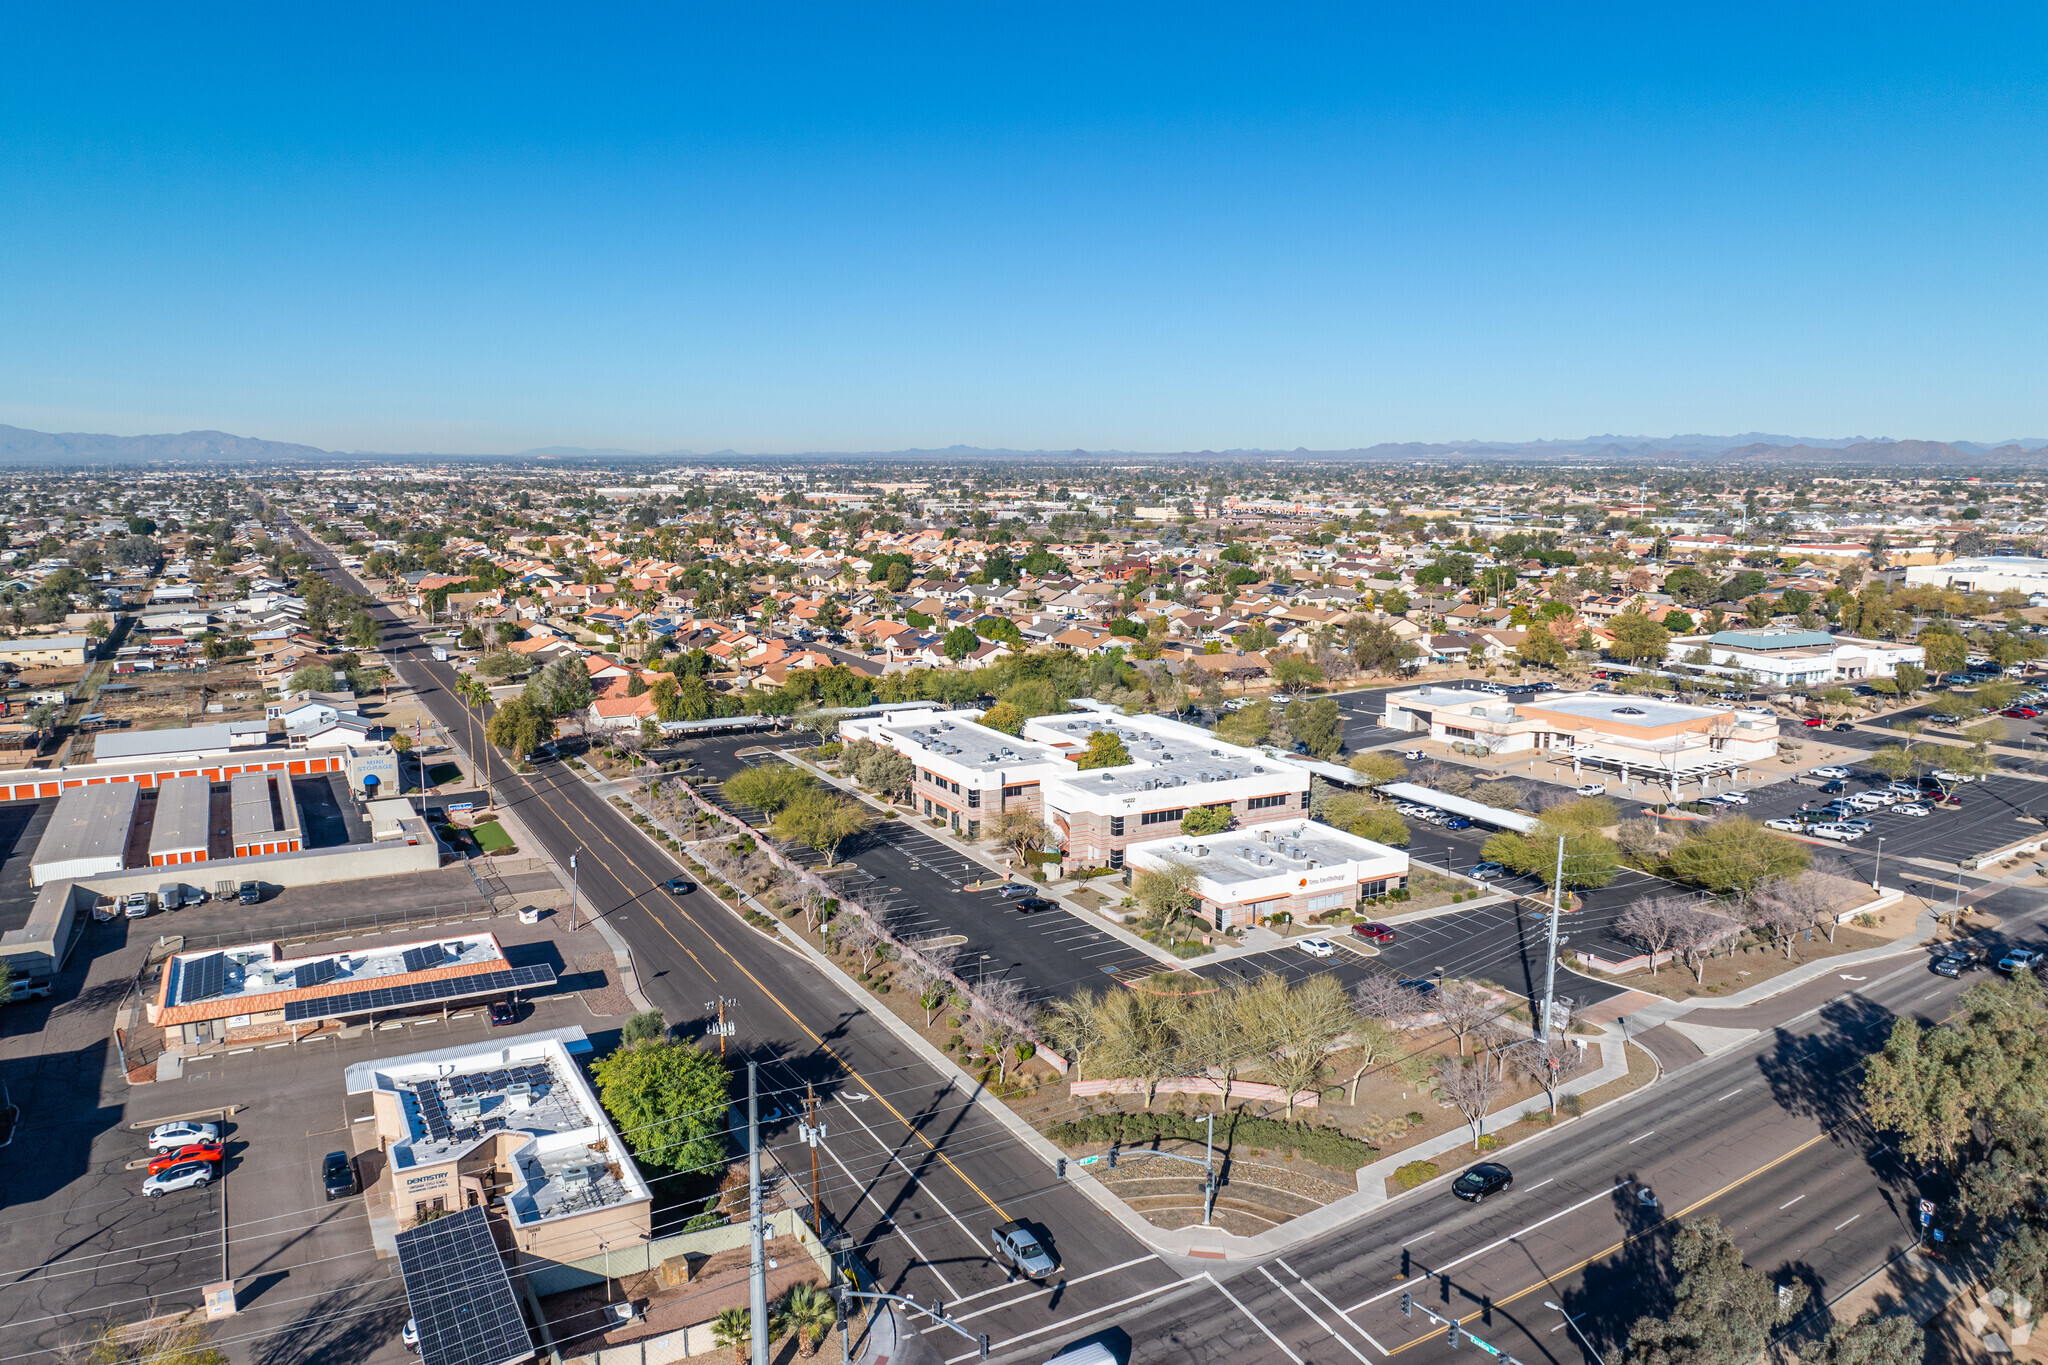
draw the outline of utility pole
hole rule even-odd
[[[1547,1047],[1551,1029],[1561,907],[1565,836],[1559,835],[1553,894],[1553,902],[1548,931],[1548,950],[1543,1004],[1539,1024],[1539,1036]]]
[[[580,895],[580,876],[578,872],[577,855],[572,853],[569,861],[572,874],[572,903],[570,912],[569,931],[574,932],[577,928],[578,907]]]
[[[820,1240],[824,1239],[823,1218],[820,1189],[819,1149],[826,1134],[826,1127],[817,1121],[814,1087],[807,1082],[805,1122],[799,1128],[800,1137],[810,1149],[812,1172],[812,1220],[813,1230]]]
[[[752,1365],[769,1365],[765,1245],[762,1213],[761,1162],[756,1063],[750,1059],[748,1065],[749,1222],[750,1260],[750,1303]]]
[[[717,1013],[717,1021],[709,1031],[719,1038],[720,1055],[724,1057],[726,1049],[726,1039],[733,1034],[736,1026],[728,1024],[725,1019],[725,1009],[730,1004],[737,1004],[736,1000],[724,997],[720,997],[712,1002],[705,1002],[705,1009],[710,1010],[715,1009]]]

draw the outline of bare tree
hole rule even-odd
[[[1184,997],[1150,991],[1116,990],[1104,997],[1097,1010],[1095,1056],[1104,1075],[1138,1078],[1145,1084],[1145,1107],[1149,1110],[1156,1096],[1157,1084],[1178,1061],[1178,1038],[1182,1015],[1187,1007]]]
[[[1078,996],[1057,997],[1045,1007],[1040,1016],[1041,1030],[1048,1041],[1067,1055],[1073,1079],[1081,1079],[1084,1066],[1088,1064],[1101,1038],[1100,1001],[1091,993],[1085,992]]]
[[[1802,929],[1810,928],[1813,922],[1810,899],[1787,889],[1783,882],[1768,885],[1749,896],[1743,903],[1749,925],[1766,933],[1773,941],[1781,943],[1788,959],[1792,957],[1795,935]]]
[[[1405,986],[1394,976],[1374,972],[1360,980],[1353,989],[1353,1007],[1360,1016],[1389,1023],[1426,1012],[1427,1007],[1421,994],[1411,987]]]
[[[957,946],[924,940],[910,942],[901,957],[899,978],[912,992],[925,1013],[925,1025],[929,1027],[940,1009],[944,1007],[954,994],[952,971],[961,951]]]
[[[1706,958],[1713,945],[1723,940],[1735,930],[1736,923],[1727,917],[1696,906],[1688,906],[1681,915],[1675,917],[1672,929],[1671,948],[1680,961],[1694,974],[1696,985],[1702,981]]]
[[[1458,1109],[1470,1127],[1475,1145],[1482,1134],[1482,1124],[1502,1083],[1502,1075],[1494,1059],[1485,1053],[1468,1061],[1446,1058],[1435,1064],[1439,1092]]]
[[[855,912],[832,921],[837,927],[834,937],[840,947],[857,955],[862,975],[871,973],[884,945],[883,937],[873,922],[864,914]]]
[[[1351,1031],[1351,1049],[1356,1055],[1357,1064],[1348,1082],[1349,1103],[1356,1106],[1358,1089],[1363,1075],[1388,1059],[1395,1050],[1395,1035],[1380,1018],[1356,1012]]]
[[[1444,981],[1430,999],[1441,1023],[1458,1040],[1460,1056],[1464,1053],[1467,1036],[1499,1012],[1499,1004],[1491,994],[1467,982]]]
[[[1829,885],[1828,877],[1810,871],[1770,884],[1762,890],[1762,896],[1782,908],[1783,917],[1798,928],[1823,927],[1832,943],[1839,925],[1836,915],[1838,900]]]
[[[1293,1116],[1296,1092],[1315,1086],[1338,1039],[1349,1030],[1354,1018],[1346,993],[1334,977],[1325,974],[1311,977],[1290,987],[1282,978],[1271,975],[1262,978],[1246,995],[1258,1001],[1263,1030],[1259,1052],[1262,1070],[1285,1092],[1288,1118]]]
[[[1232,1085],[1238,1068],[1246,1054],[1247,1021],[1239,1007],[1244,988],[1234,983],[1188,997],[1186,1015],[1181,1028],[1181,1068],[1186,1074],[1215,1076],[1221,1083],[1218,1111],[1228,1107]]]
[[[1557,1088],[1585,1070],[1588,1065],[1586,1051],[1576,1046],[1551,1047],[1545,1042],[1514,1052],[1512,1061],[1517,1071],[1544,1091],[1552,1114],[1557,1108]]]
[[[1667,896],[1642,897],[1630,904],[1615,922],[1615,931],[1625,939],[1645,950],[1649,958],[1651,974],[1656,975],[1659,957],[1670,950],[1679,920],[1691,907],[1682,898]]]
[[[976,988],[969,1021],[969,1039],[997,1064],[999,1083],[1006,1083],[1008,1067],[1016,1060],[1014,1054],[1017,1043],[1028,1034],[1028,1020],[1031,1008],[1027,993],[1021,983],[1005,975],[982,982]]]

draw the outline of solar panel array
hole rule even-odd
[[[338,972],[338,964],[334,958],[326,958],[303,964],[294,970],[293,977],[294,988],[301,989],[321,985],[333,980]]]
[[[224,953],[214,953],[203,957],[189,960],[181,965],[177,1004],[188,1004],[218,996],[224,991],[226,962]]]
[[[479,1136],[484,1132],[504,1128],[506,1121],[503,1116],[463,1120],[460,1129],[448,1110],[443,1090],[452,1098],[483,1097],[502,1093],[510,1084],[521,1083],[541,1089],[551,1089],[554,1083],[552,1068],[547,1062],[518,1065],[500,1070],[461,1074],[442,1080],[415,1083],[412,1087],[420,1123],[430,1141],[441,1143],[451,1143],[464,1134]]]
[[[531,1357],[534,1347],[508,1273],[493,1240],[484,1209],[473,1207],[420,1225],[397,1235],[397,1253],[410,1312],[417,1326],[422,1365],[502,1365]]]
[[[405,1007],[460,997],[555,984],[553,967],[537,965],[480,974],[384,987],[286,1003],[284,1015],[286,1022],[308,1021]]]
[[[404,972],[411,973],[426,970],[440,964],[445,955],[442,945],[436,943],[422,947],[406,949],[402,954]]]

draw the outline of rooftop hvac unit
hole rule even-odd
[[[533,1101],[533,1088],[530,1083],[518,1082],[507,1086],[505,1093],[509,1106],[515,1110],[523,1110],[529,1108]]]
[[[1209,852],[1208,847],[1201,845],[1197,845],[1193,847],[1193,852],[1196,857],[1207,857]]]
[[[563,1168],[558,1175],[564,1191],[587,1190],[595,1183],[597,1169],[586,1165],[576,1165]]]
[[[1309,858],[1306,862],[1306,868],[1310,870],[1317,869],[1320,865],[1320,860],[1315,858]]]
[[[452,1118],[473,1119],[480,1117],[481,1107],[480,1098],[474,1095],[455,1096],[449,1102],[447,1108]]]

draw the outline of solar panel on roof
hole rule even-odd
[[[483,1208],[469,1208],[398,1234],[397,1251],[409,1309],[417,1327],[423,1365],[501,1365],[530,1358],[534,1348],[507,1271],[494,1244]]]
[[[225,955],[220,952],[185,962],[181,969],[177,1004],[187,1004],[221,995],[225,984]]]
[[[293,977],[294,987],[302,989],[323,984],[334,979],[338,971],[337,961],[331,957],[303,964],[294,970]]]
[[[409,973],[423,971],[438,965],[446,955],[440,944],[436,943],[421,947],[403,950],[402,957],[404,970]]]
[[[552,968],[544,964],[495,972],[374,989],[286,1003],[284,1015],[286,1023],[338,1017],[476,995],[554,984],[556,978]]]

